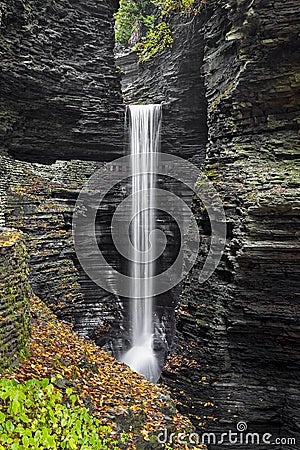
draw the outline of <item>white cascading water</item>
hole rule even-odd
[[[155,251],[154,242],[150,242],[151,233],[155,228],[155,212],[156,200],[153,190],[156,185],[156,156],[159,150],[160,142],[161,114],[161,105],[132,105],[128,107],[129,117],[129,131],[131,158],[132,182],[132,210],[131,239],[133,246],[130,268],[132,298],[130,300],[131,347],[120,359],[132,368],[131,369],[141,374],[152,382],[157,382],[160,376],[159,365],[153,347],[153,277],[155,273],[155,264],[154,259]],[[142,285],[137,280],[145,279]]]

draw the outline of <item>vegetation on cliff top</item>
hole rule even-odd
[[[12,450],[22,450],[28,448],[27,444],[36,449],[63,449],[76,450],[107,449],[150,449],[167,448],[157,442],[157,434],[165,429],[175,433],[192,432],[192,427],[188,419],[178,413],[168,394],[139,375],[133,372],[124,364],[117,361],[93,343],[79,337],[69,324],[59,321],[39,299],[31,298],[32,338],[29,348],[30,355],[23,360],[19,367],[2,373],[0,383],[0,449],[5,449],[8,442]],[[187,446],[174,444],[172,448],[188,448]]]
[[[166,48],[171,48],[173,41],[173,33],[170,21],[172,12],[176,11],[180,11],[186,14],[192,14],[196,15],[199,12],[201,4],[206,0],[121,0],[119,9],[116,15],[116,41],[120,44],[129,47],[133,46],[141,61],[147,61],[163,51]]]
[[[116,29],[115,33],[117,42],[125,46],[130,45],[129,42],[132,35],[138,26],[139,24],[144,27],[148,30],[153,26],[155,18],[154,15],[153,3],[149,0],[143,0],[139,1],[133,0],[121,0],[119,9],[115,16],[116,20]]]

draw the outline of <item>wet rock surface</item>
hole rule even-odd
[[[294,450],[299,444],[299,354],[299,82],[299,6],[297,0],[285,2],[264,0],[239,2],[231,0],[207,7],[195,18],[174,17],[175,39],[172,51],[167,50],[154,61],[137,66],[133,54],[119,58],[117,63],[125,73],[123,87],[126,101],[155,103],[164,102],[163,150],[203,164],[204,170],[222,197],[227,218],[227,245],[220,266],[206,284],[198,284],[199,271],[207,255],[210,242],[210,226],[205,209],[196,200],[193,206],[202,235],[202,243],[198,264],[185,281],[177,313],[177,328],[172,352],[164,371],[164,381],[171,389],[182,411],[190,414],[200,433],[204,429],[217,432],[235,430],[237,421],[246,421],[249,431],[296,438],[298,443],[283,446]],[[112,8],[108,2],[76,4],[80,11],[66,1],[46,8],[41,2],[14,2],[4,4],[2,14],[3,90],[1,124],[2,145],[18,158],[50,164],[57,158],[73,158],[103,160],[112,159],[123,152],[123,113],[117,76],[112,57]],[[3,182],[0,187],[0,221],[28,233],[28,250],[31,256],[31,281],[37,293],[65,318],[73,318],[80,329],[103,345],[109,332],[118,340],[120,328],[112,331],[110,327],[122,320],[123,306],[92,283],[77,264],[71,240],[71,218],[75,200],[83,182],[98,166],[94,163],[62,162],[50,166],[19,163],[3,152],[0,163]],[[115,207],[113,199],[107,199],[107,214],[99,225],[108,253],[111,245],[107,231],[107,219]],[[178,298],[178,290],[167,302],[168,310],[159,317],[170,324],[169,337],[173,334],[174,303]],[[46,30],[43,43],[39,38],[40,29]],[[79,53],[74,56],[74,42]]]
[[[165,382],[172,388],[184,411],[191,414],[200,431],[204,428],[210,431],[236,431],[236,422],[245,421],[250,432],[271,433],[274,437],[295,438],[298,444],[274,445],[274,448],[296,448],[299,444],[299,409],[294,400],[299,394],[299,242],[297,230],[299,226],[299,71],[297,2],[232,2],[216,5],[205,25],[204,75],[208,105],[208,136],[206,172],[222,198],[227,218],[227,246],[220,265],[211,279],[202,285],[198,284],[199,271],[207,254],[210,241],[210,226],[205,210],[195,201],[194,209],[204,236],[198,265],[186,280],[177,315],[177,331],[174,348],[164,374]],[[219,449],[223,446],[216,444],[209,447]],[[258,449],[255,443],[247,448]]]
[[[120,86],[120,76],[116,68],[113,51],[114,41],[113,14],[119,5],[117,1],[50,2],[13,0],[9,2],[1,2],[0,50],[2,58],[1,75],[0,154],[0,224],[18,228],[23,231],[30,258],[30,281],[35,291],[61,318],[73,322],[80,333],[86,336],[103,335],[119,315],[116,299],[90,281],[76,259],[71,231],[72,215],[76,199],[84,183],[102,164],[83,160],[109,161],[123,154],[124,110]]]
[[[113,53],[114,39],[113,14],[119,2],[83,0],[75,3],[69,0],[48,2],[27,0],[23,2],[17,0],[1,1],[0,49],[2,62],[1,71],[1,106],[0,139],[3,145],[17,158],[48,163],[57,159],[72,159],[111,160],[123,153],[123,111],[119,75],[115,65]]]
[[[74,324],[75,329],[83,336],[94,338],[99,344],[104,345],[110,332],[112,332],[112,324],[116,327],[121,318],[120,304],[117,298],[97,286],[86,274],[76,258],[72,233],[72,218],[76,200],[80,191],[90,176],[96,171],[102,169],[103,163],[76,161],[62,161],[49,165],[16,161],[8,156],[1,161],[5,164],[7,177],[6,208],[5,219],[8,226],[17,228],[23,232],[30,258],[29,265],[29,279],[35,293],[39,295],[48,306],[61,318]],[[109,231],[106,222],[107,216],[103,215],[98,222],[97,227],[101,233],[101,240],[107,241],[106,235]],[[102,250],[106,256],[111,252],[111,247],[106,244]],[[87,236],[80,236],[84,243]],[[105,208],[109,208],[109,202],[106,202]]]
[[[207,138],[207,129],[206,114],[207,104],[204,93],[204,79],[202,75],[202,64],[204,47],[203,34],[201,27],[205,16],[173,18],[174,35],[174,41],[172,50],[167,49],[153,60],[146,63],[138,62],[136,55],[132,53],[117,56],[116,61],[122,72],[122,89],[125,103],[163,103],[162,151],[174,154],[183,158],[189,158],[195,155],[199,158],[205,157],[205,145]]]

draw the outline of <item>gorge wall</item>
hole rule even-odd
[[[207,123],[206,118],[207,102],[205,96],[204,79],[202,75],[202,69],[204,46],[203,36],[201,28],[206,17],[205,13],[192,18],[181,17],[173,22],[174,36],[173,48],[164,52],[148,62],[141,63],[133,52],[117,55],[117,63],[123,73],[122,80],[123,95],[125,103],[163,103],[162,152],[175,154],[183,158],[190,158],[196,155],[198,159],[203,159],[205,155],[205,147],[207,139]]]
[[[123,89],[127,101],[164,102],[163,151],[173,151],[173,144],[181,156],[190,158],[201,166],[219,193],[224,204],[227,220],[227,246],[219,267],[206,283],[199,285],[198,276],[208,252],[210,240],[210,224],[205,210],[196,198],[193,207],[202,233],[202,244],[198,264],[185,280],[177,311],[177,328],[172,351],[163,373],[164,382],[171,388],[180,408],[193,419],[200,431],[235,431],[237,421],[245,421],[250,432],[272,433],[274,437],[292,437],[300,441],[298,396],[300,359],[299,296],[299,159],[299,39],[298,2],[294,0],[287,3],[266,0],[241,2],[232,1],[208,3],[196,18],[173,16],[174,42],[172,50],[167,50],[153,62],[136,64],[135,55],[127,54],[118,59],[118,63],[124,72]],[[223,448],[213,443],[210,448]],[[296,448],[291,444],[283,448]]]
[[[196,282],[203,259],[186,280],[177,316],[177,330],[174,351],[165,371],[165,381],[174,391],[184,411],[191,414],[196,424],[211,431],[235,429],[234,422],[245,421],[252,432],[271,433],[275,436],[300,438],[299,419],[300,411],[296,401],[299,390],[300,342],[299,313],[299,150],[299,103],[300,69],[297,2],[263,1],[218,3],[212,10],[203,30],[205,45],[203,69],[206,87],[208,136],[206,172],[219,192],[224,204],[227,220],[227,247],[221,263],[212,278],[201,286]],[[210,228],[205,211],[196,201],[194,207],[204,236],[202,250],[204,259],[210,240]],[[292,445],[283,448],[296,448]]]
[[[229,1],[207,4],[196,17],[174,16],[173,24],[175,31],[173,47],[148,63],[136,65],[136,57],[131,54],[119,58],[118,63],[125,73],[123,84],[125,102],[164,102],[162,150],[187,158],[202,166],[223,200],[227,219],[227,246],[220,265],[209,281],[199,286],[198,275],[210,244],[210,227],[206,212],[195,198],[193,206],[202,234],[202,245],[198,264],[185,280],[177,310],[177,329],[171,354],[164,371],[164,382],[171,388],[180,408],[191,417],[200,430],[229,430],[238,420],[244,420],[251,431],[299,438],[300,409],[298,404],[300,355],[299,300],[299,176],[299,97],[300,71],[297,0],[285,2],[265,0]],[[117,322],[121,322],[122,306],[117,298],[107,294],[91,282],[79,267],[71,239],[71,218],[76,198],[85,181],[104,162],[123,154],[123,110],[119,76],[113,60],[113,12],[117,2],[68,2],[14,1],[0,3],[2,10],[0,45],[3,58],[1,78],[2,88],[0,123],[0,166],[2,181],[0,188],[0,223],[24,231],[30,259],[30,279],[35,292],[62,317],[74,321],[77,329],[96,338],[101,345]],[[168,313],[173,322],[174,301],[170,300]],[[108,200],[107,215],[115,206]]]
[[[115,66],[113,53],[114,43],[114,24],[112,16],[117,7],[117,3],[106,0],[99,2],[81,0],[75,3],[70,1],[14,0],[1,2],[1,23],[0,50],[2,58],[1,75],[1,111],[0,134],[2,143],[16,158],[48,163],[57,159],[77,159],[110,160],[123,153],[123,111],[118,72]]]
[[[90,175],[101,166],[101,161],[111,160],[123,154],[124,109],[120,85],[120,76],[114,62],[114,27],[113,14],[119,5],[117,1],[88,2],[50,1],[0,1],[1,15],[0,39],[1,65],[0,161],[1,184],[0,189],[0,225],[16,228],[22,231],[29,256],[30,282],[36,294],[52,308],[60,317],[73,322],[76,329],[87,335],[100,329],[107,331],[106,318],[113,322],[118,316],[117,301],[90,281],[77,261],[72,242],[71,227],[73,208],[79,192]]]

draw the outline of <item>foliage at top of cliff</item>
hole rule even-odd
[[[162,16],[169,14],[173,11],[176,10],[180,10],[184,12],[194,12],[194,14],[199,6],[199,3],[204,3],[204,1],[199,2],[198,0],[152,0],[154,4],[158,5],[160,7]]]
[[[205,3],[205,0],[121,0],[119,9],[115,16],[116,20],[116,42],[126,47],[133,47],[137,53],[141,61],[147,61],[163,51],[166,48],[171,48],[173,41],[173,31],[170,23],[173,12],[178,11],[185,14],[192,14],[196,15],[200,10],[201,4]]]
[[[23,359],[18,367],[1,373],[0,388],[0,446],[9,439],[9,443],[17,450],[25,449],[28,443],[38,450],[50,448],[77,450],[90,450],[90,438],[97,443],[91,448],[128,449],[148,449],[170,448],[158,443],[157,437],[159,433],[166,429],[169,433],[192,432],[193,428],[189,420],[179,414],[167,392],[151,383],[140,375],[130,370],[128,366],[116,360],[92,342],[79,337],[72,329],[70,325],[58,320],[38,298],[31,298],[32,338],[29,348],[29,355],[19,355]],[[172,448],[189,449],[188,445],[174,444]],[[11,384],[7,384],[6,380],[14,380]],[[65,428],[66,423],[70,423],[70,427]],[[99,436],[94,433],[99,429]],[[201,446],[192,448],[206,448]]]
[[[133,34],[139,26],[143,26],[147,29],[151,27],[154,22],[154,5],[151,0],[142,0],[138,1],[134,0],[121,0],[119,9],[115,16],[116,21],[116,25],[115,30],[116,41],[122,45],[126,46],[130,46],[130,40]]]

